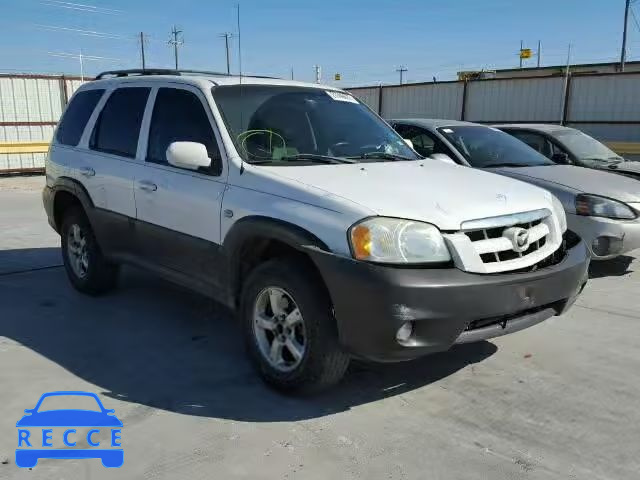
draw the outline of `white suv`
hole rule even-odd
[[[304,390],[330,385],[341,378],[352,356],[382,361],[399,361],[449,349],[452,345],[494,337],[522,329],[566,311],[585,284],[588,259],[583,242],[566,230],[565,214],[559,202],[544,190],[501,176],[421,158],[384,121],[348,93],[331,87],[276,79],[171,71],[148,70],[108,72],[77,90],[58,126],[46,166],[47,182],[43,197],[50,224],[61,234],[64,263],[71,282],[81,292],[99,294],[115,286],[119,263],[134,264],[216,299],[238,312],[252,358],[265,380],[282,389]]]

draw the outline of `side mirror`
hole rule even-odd
[[[410,139],[404,138],[406,139],[403,139],[406,144],[412,149],[414,149],[414,147],[413,143]]]
[[[431,154],[428,158],[450,164],[456,165],[456,163],[452,158],[445,154],[439,153],[433,153],[435,154]]]
[[[554,153],[551,157],[552,161],[558,164],[567,165],[572,163],[566,153],[558,152],[559,153]]]
[[[211,165],[211,160],[208,155],[205,145],[195,142],[177,141],[179,142],[172,142],[167,149],[166,153],[166,157],[169,164],[176,167],[192,170],[196,170],[202,167],[206,168]]]

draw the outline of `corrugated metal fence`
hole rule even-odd
[[[640,73],[578,74],[570,76],[566,97],[564,87],[564,77],[539,77],[410,84],[399,86],[367,87],[348,89],[385,118],[415,117],[448,118],[488,123],[517,122],[563,123],[580,129],[609,144],[621,153],[640,155]],[[82,82],[76,77],[33,75],[0,75],[0,173],[38,170],[43,168],[45,155],[56,124],[69,98]]]
[[[69,98],[81,84],[80,78],[71,77],[36,75],[0,75],[0,173],[37,171],[44,167],[44,159],[56,124]]]
[[[568,87],[565,96],[564,77],[532,77],[429,83],[353,88],[349,90],[384,118],[443,118],[488,123],[518,122],[561,123],[578,128],[609,144],[621,153],[640,154],[640,145],[628,145],[640,141],[640,73],[629,72],[608,74],[576,74],[569,77]]]

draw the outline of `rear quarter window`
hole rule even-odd
[[[76,146],[79,142],[88,121],[97,104],[104,93],[105,89],[96,89],[79,92],[73,97],[64,114],[57,129],[56,138],[57,142],[64,145],[72,146]]]

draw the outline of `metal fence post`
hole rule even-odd
[[[461,109],[460,120],[464,121],[465,120],[466,112],[467,92],[468,80],[465,79],[463,82],[463,88],[462,105]]]
[[[378,115],[382,117],[382,110],[383,92],[383,88],[382,84],[379,85],[378,98]]]
[[[563,108],[561,125],[565,125],[568,119],[569,105],[571,98],[570,94],[572,82],[573,74],[567,74],[567,81],[563,99]]]

